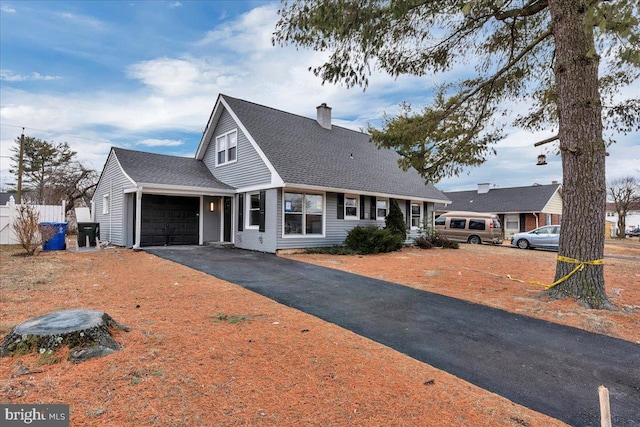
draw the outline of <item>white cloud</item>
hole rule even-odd
[[[177,8],[183,6],[181,5],[183,4],[178,1],[174,1],[170,3],[169,3],[168,7],[171,9]]]
[[[137,142],[137,146],[138,145],[153,147],[171,147],[183,145],[184,143],[183,141],[166,139],[146,139]]]
[[[33,72],[29,75],[14,74],[11,70],[0,70],[0,80],[5,81],[13,82],[28,81],[42,81],[57,80],[62,78],[59,76],[42,75],[36,72]]]
[[[257,7],[242,15],[238,19],[225,21],[219,24],[219,26],[211,30],[200,40],[195,44],[198,46],[221,46],[236,52],[251,52],[255,53],[268,51],[272,49],[271,37],[278,19],[277,12],[278,7],[275,3],[263,6]]]
[[[225,16],[224,21],[211,20],[216,25],[196,42],[181,52],[173,52],[131,63],[122,71],[133,85],[123,89],[99,89],[80,92],[38,93],[19,90],[9,85],[3,85],[0,119],[2,123],[48,130],[32,136],[58,141],[67,140],[83,162],[100,171],[112,144],[134,148],[139,145],[167,153],[167,149],[174,149],[172,154],[192,156],[195,150],[190,141],[170,133],[190,133],[197,140],[207,122],[217,96],[222,93],[308,117],[315,117],[315,107],[324,101],[333,108],[334,123],[353,129],[366,128],[369,123],[379,126],[384,113],[397,114],[400,102],[405,100],[413,104],[417,111],[429,102],[430,90],[436,80],[432,77],[403,76],[396,78],[374,71],[367,92],[357,88],[348,89],[341,85],[321,84],[321,80],[308,71],[308,67],[321,65],[328,56],[324,53],[290,47],[273,47],[271,37],[277,18],[277,4],[268,4],[236,17]],[[458,178],[445,180],[441,183],[444,190],[471,189],[479,182],[493,182],[503,187],[544,183],[563,179],[559,158],[547,152],[548,165],[543,167],[534,165],[541,149],[533,147],[534,142],[550,136],[549,132],[532,133],[510,128],[509,136],[496,146],[498,154],[481,167],[472,169]],[[637,157],[638,147],[637,134],[626,141],[627,153],[618,148],[612,148],[612,154],[607,160],[607,173],[628,169]],[[58,76],[43,76],[37,73],[22,76],[2,69],[0,79],[13,82],[54,79]],[[2,155],[15,137],[15,129],[2,126]],[[523,105],[515,103],[510,107],[513,112],[525,111]],[[75,15],[69,14],[66,19],[80,19]]]
[[[87,27],[93,30],[104,30],[108,27],[103,22],[95,18],[88,16],[76,14],[68,12],[59,12],[55,14],[61,21],[65,21],[71,25],[79,26],[83,27]]]
[[[2,4],[4,5],[0,6],[0,11],[4,12],[5,13],[16,13],[16,9],[6,4]]]
[[[196,59],[196,58],[186,57],[182,58],[161,58],[140,62],[129,66],[126,72],[128,77],[139,80],[145,85],[162,96],[177,97],[186,96],[226,87],[236,80],[237,70],[221,62],[205,58]]]

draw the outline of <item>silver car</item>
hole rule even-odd
[[[560,231],[560,225],[549,225],[547,226],[543,226],[528,232],[525,232],[514,235],[511,239],[511,244],[521,249],[544,248],[558,250]]]

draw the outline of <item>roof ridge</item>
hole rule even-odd
[[[551,187],[552,186],[561,186],[561,183],[554,184],[535,184],[526,186],[508,187],[497,187],[491,188],[489,192],[485,193],[477,193],[480,194],[489,194],[490,192],[494,192],[498,190],[509,190],[527,188]],[[454,193],[473,192],[477,192],[477,189],[471,189],[469,190],[445,191],[442,193]]]
[[[139,153],[147,155],[153,155],[173,158],[188,159],[192,159],[197,160],[192,157],[188,156],[182,156],[159,153],[157,153],[148,151],[136,150],[132,149],[113,146],[112,148],[115,150],[126,151],[134,153]]]
[[[227,95],[221,93],[220,96],[224,98],[228,98],[248,104],[285,114],[299,118],[308,120],[317,123],[317,120],[303,115],[290,112],[269,106],[246,100],[234,97]],[[340,128],[341,129],[359,134],[371,135],[365,132],[354,130],[343,126],[337,125],[332,123],[332,127]]]

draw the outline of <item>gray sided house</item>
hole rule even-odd
[[[524,187],[494,188],[489,184],[478,184],[477,190],[450,192],[444,193],[452,202],[445,207],[437,206],[437,213],[457,211],[488,212],[498,214],[503,227],[506,239],[519,232],[529,231],[544,225],[560,225],[562,210],[562,186],[555,182],[549,185],[536,185]]]
[[[317,120],[311,119],[227,96],[219,95],[194,158],[185,158],[112,148],[101,175],[93,200],[94,220],[100,223],[100,240],[128,247],[226,242],[240,248],[267,252],[341,244],[350,229],[357,225],[384,225],[392,198],[397,200],[405,215],[410,234],[415,236],[424,223],[433,224],[435,204],[449,203],[446,196],[431,184],[426,184],[415,170],[403,171],[397,166],[398,155],[390,150],[378,150],[367,134],[331,125],[331,108],[323,104],[317,108]]]

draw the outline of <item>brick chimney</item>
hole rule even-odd
[[[331,125],[331,109],[326,103],[322,103],[321,105],[317,107],[317,121],[320,125],[322,127],[326,129],[331,130],[332,126]]]

